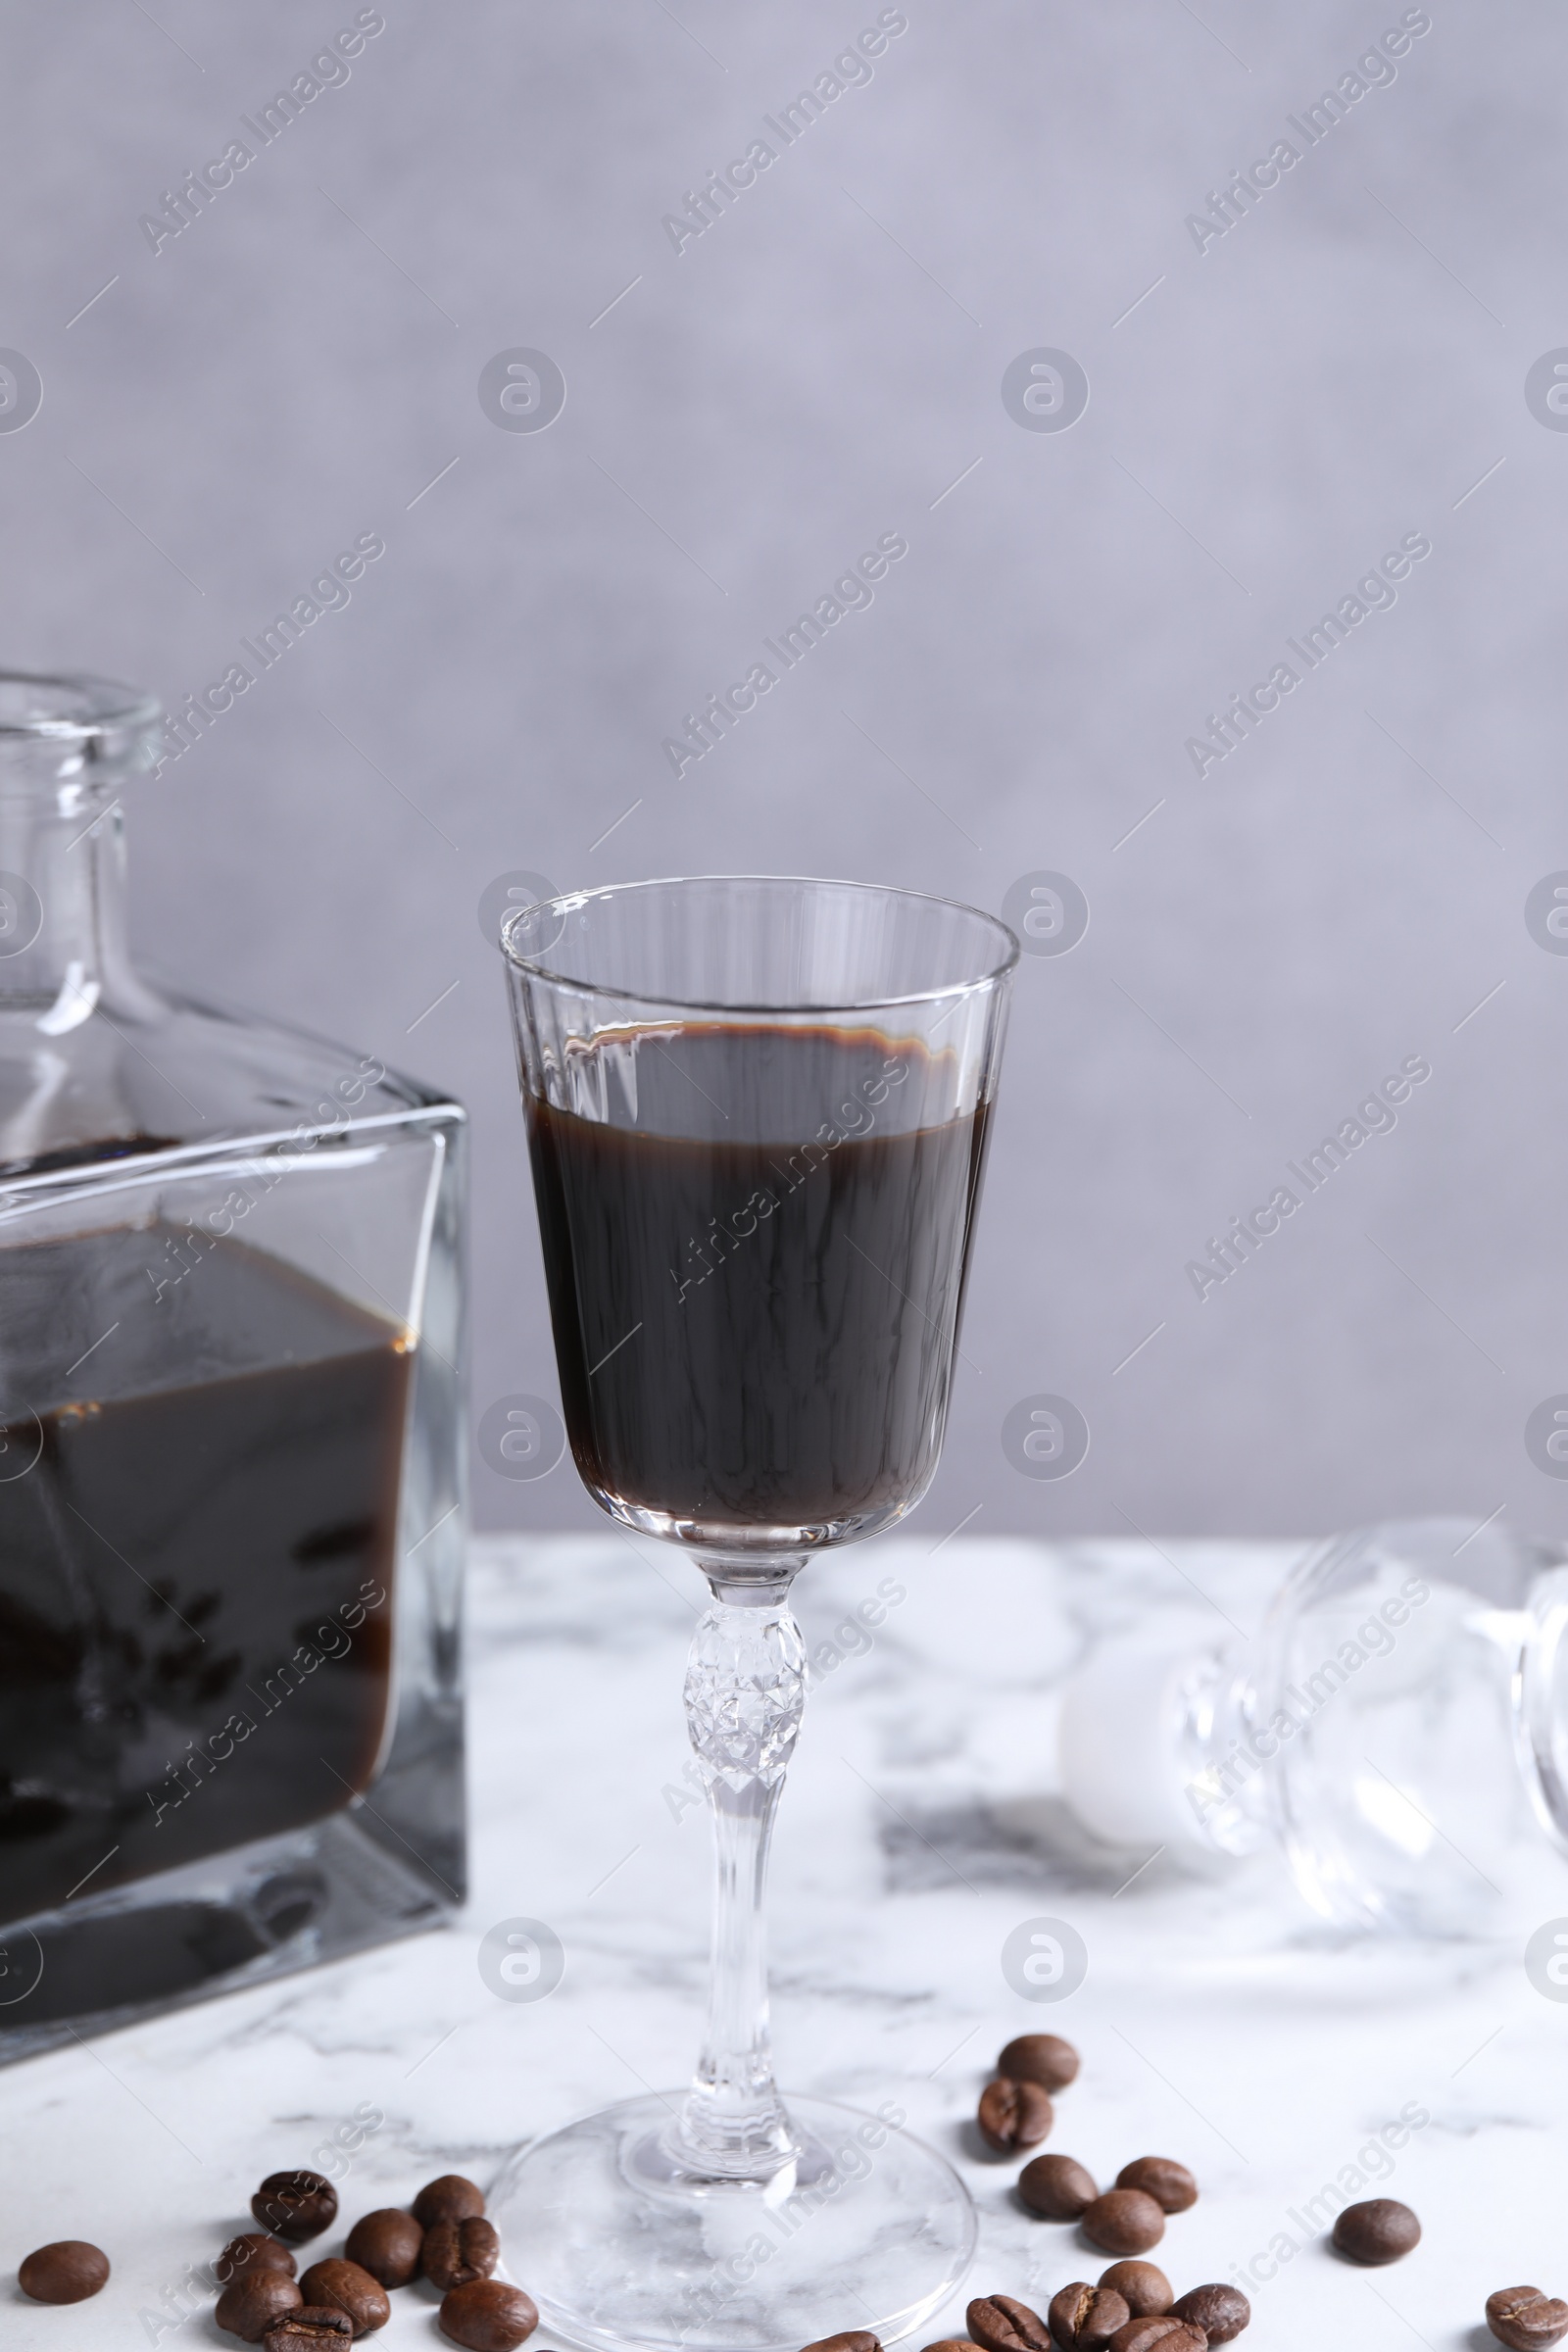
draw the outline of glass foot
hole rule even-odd
[[[968,2191],[943,2157],[885,2119],[813,2098],[788,2101],[799,2151],[764,2187],[698,2176],[668,2156],[666,2135],[685,2094],[633,2099],[580,2121],[521,2150],[507,2166],[487,2201],[511,2277],[533,2296],[550,2330],[600,2352],[791,2352],[842,2330],[868,2329],[888,2345],[918,2328],[964,2277],[974,2253],[977,2222]]]

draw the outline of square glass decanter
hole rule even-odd
[[[0,675],[0,2061],[441,1922],[462,1898],[465,1861],[459,1613],[465,1529],[463,1435],[465,1114],[459,1105],[348,1048],[156,991],[131,968],[124,947],[122,788],[155,761],[157,706],[107,680]]]

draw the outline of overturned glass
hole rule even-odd
[[[1340,1928],[1439,1937],[1510,1936],[1553,1906],[1568,1913],[1568,1544],[1508,1533],[1500,1523],[1438,1519],[1390,1523],[1335,1538],[1308,1553],[1285,1582],[1255,1638],[1206,1648],[1132,1639],[1102,1644],[1064,1691],[1059,1730],[1063,1794],[1085,1828],[1113,1845],[1157,1845],[1200,1869],[1279,1845],[1307,1903]]]
[[[107,680],[0,675],[0,2060],[437,1922],[462,1897],[464,1818],[457,1633],[463,1541],[461,1409],[464,1114],[458,1106],[349,1049],[159,993],[131,968],[124,947],[122,792],[155,758],[156,705]]]

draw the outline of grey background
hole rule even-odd
[[[388,553],[132,811],[139,942],[185,980],[330,1031],[455,1089],[474,1115],[475,1405],[555,1386],[499,972],[474,918],[486,883],[517,866],[571,884],[683,870],[786,870],[883,878],[995,906],[1023,873],[1068,872],[1093,911],[1072,954],[1023,961],[947,1458],[918,1524],[930,1530],[1306,1532],[1376,1513],[1434,1507],[1568,1527],[1568,1490],[1526,1457],[1526,1416],[1568,1382],[1560,1166],[1567,963],[1526,933],[1526,894],[1568,858],[1562,784],[1565,436],[1526,410],[1526,370],[1568,337],[1560,9],[1432,4],[1433,30],[1247,218],[1200,256],[1183,221],[1401,17],[1399,5],[1161,0],[931,7],[714,227],[676,256],[660,221],[878,17],[874,0],[425,8],[385,0],[386,31],[182,234],[153,256],[137,219],[298,72],[354,7],[82,0],[69,10],[7,10],[0,96],[7,217],[0,335],[42,373],[40,415],[0,441],[5,661],[103,668],[177,697],[211,679],[360,532],[381,531]],[[660,741],[887,530],[910,555],[717,750],[675,781]],[[1199,1302],[1183,1266],[1408,1054],[1434,1076],[1239,1275]],[[1241,750],[1198,779],[1184,741],[1412,530],[1434,553]],[[1088,1460],[1063,1482],[1017,1476],[1000,1444],[1005,1414],[1037,1392],[1066,1396],[1093,1432]],[[550,353],[569,389],[551,430],[501,432],[477,403],[484,363],[518,344]],[[1002,407],[1003,369],[1040,344],[1074,354],[1093,390],[1070,432],[1023,431]],[[588,1524],[569,1462],[532,1485],[476,1472],[481,1524]]]

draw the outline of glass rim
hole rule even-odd
[[[1001,918],[966,902],[890,884],[868,883],[834,877],[770,874],[699,874],[662,876],[563,892],[508,913],[500,928],[501,949],[513,969],[551,984],[623,1004],[718,1014],[764,1014],[878,1011],[958,998],[995,986],[1014,970],[1022,951],[1017,937]],[[1001,957],[975,978],[902,994],[808,1005],[798,1003],[722,1001],[612,987],[602,982],[576,978],[549,966],[549,949],[536,956],[523,956],[514,949],[511,935],[520,923],[543,906],[566,912],[588,901],[617,894],[686,887],[699,883],[747,883],[830,889],[944,906],[976,918],[1006,946]]]
[[[161,717],[162,706],[155,695],[113,679],[87,672],[33,672],[0,666],[0,741],[79,742],[150,731]],[[24,718],[7,717],[2,710],[7,688],[32,689],[40,703],[54,701],[55,710]]]

